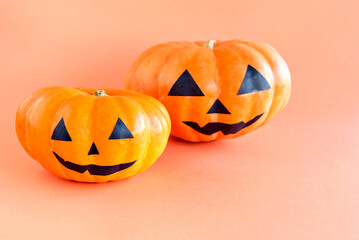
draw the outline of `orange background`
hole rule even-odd
[[[0,124],[0,239],[54,239],[267,239],[359,240],[359,79],[359,16],[359,2],[354,0],[302,1],[275,0],[271,1],[201,0],[186,0],[175,2],[162,0],[116,1],[80,1],[0,0]],[[142,51],[154,44],[174,40],[205,40],[213,38],[222,40],[238,38],[267,42],[276,48],[286,60],[291,71],[293,86],[291,99],[284,111],[259,130],[239,138],[209,143],[192,144],[171,138],[163,155],[148,171],[128,180],[104,184],[83,184],[62,180],[47,172],[27,155],[18,142],[14,131],[14,120],[16,109],[23,99],[36,89],[53,85],[111,88],[123,88],[125,74],[130,65]]]

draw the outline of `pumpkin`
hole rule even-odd
[[[125,87],[154,97],[162,102],[169,112],[172,123],[171,135],[189,141],[196,142],[238,137],[254,130],[266,123],[278,113],[287,103],[290,95],[291,83],[289,70],[285,62],[275,49],[264,43],[256,43],[248,41],[239,40],[221,41],[212,40],[205,42],[171,42],[153,46],[141,54],[133,64],[127,74],[125,80]]]
[[[115,90],[111,89],[96,91],[92,89],[78,89],[63,87],[50,87],[36,91],[25,100],[18,109],[16,119],[16,130],[19,141],[30,156],[39,162],[44,168],[62,178],[83,182],[103,182],[131,177],[145,170],[153,164],[163,151],[167,143],[170,132],[170,121],[168,113],[162,104],[154,98],[127,90]]]

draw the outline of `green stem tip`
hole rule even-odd
[[[95,96],[99,97],[104,96],[108,96],[105,92],[104,90],[98,90],[94,92]]]

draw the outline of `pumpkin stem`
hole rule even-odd
[[[105,92],[104,90],[98,90],[94,92],[95,96],[99,97],[104,96],[108,96]]]
[[[217,41],[218,40],[210,40],[206,42],[205,41],[204,47],[206,47],[212,49],[213,49],[214,45]]]

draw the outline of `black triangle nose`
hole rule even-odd
[[[219,99],[217,99],[207,113],[208,114],[218,113],[223,114],[231,114]]]
[[[90,155],[99,154],[98,150],[94,142],[92,143],[94,144],[92,144],[90,149],[88,153],[88,155]]]

